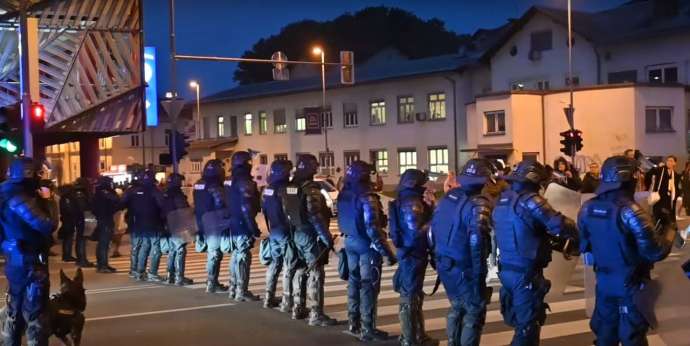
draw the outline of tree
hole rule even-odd
[[[350,50],[355,52],[356,63],[364,62],[383,48],[393,47],[409,58],[414,59],[453,53],[457,52],[461,45],[469,41],[469,36],[457,34],[447,30],[441,20],[434,18],[426,21],[407,11],[397,8],[381,7],[367,7],[353,14],[346,13],[330,21],[319,22],[311,20],[305,20],[289,24],[282,29],[279,34],[261,39],[255,43],[251,49],[243,54],[243,58],[267,58],[277,51],[283,51],[290,59],[301,60],[314,60],[310,49],[315,45],[321,45],[327,53],[327,60],[336,60],[340,50]],[[240,63],[234,74],[234,80],[242,84],[272,81],[271,64]]]

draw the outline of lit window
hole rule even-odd
[[[306,130],[306,119],[304,114],[296,114],[296,130],[297,132],[301,132]]]
[[[333,175],[335,172],[335,167],[334,152],[330,151],[328,153],[324,152],[319,152],[319,163],[322,176],[323,175]]]
[[[428,152],[429,156],[429,168],[430,172],[437,173],[448,173],[448,149],[445,147],[439,147],[435,148],[429,148]]]
[[[344,127],[349,128],[356,127],[358,126],[357,103],[344,103],[343,105]]]
[[[246,113],[244,117],[244,129],[245,135],[252,135],[253,132],[252,115],[251,113]]]
[[[374,163],[376,171],[380,174],[388,174],[388,152],[385,150],[372,150],[371,153],[371,161]]]
[[[350,165],[351,163],[360,159],[360,152],[358,151],[345,151],[344,154],[344,166],[346,167]]]
[[[399,172],[400,174],[404,173],[407,169],[417,169],[417,155],[416,150],[412,149],[405,149],[403,150],[399,150]]]
[[[263,135],[267,134],[268,128],[268,124],[267,113],[263,111],[261,111],[257,114],[259,114],[259,135]]]
[[[370,125],[385,125],[386,121],[385,101],[381,100],[376,101],[370,101]]]
[[[485,112],[485,135],[500,134],[505,134],[505,112],[501,110],[502,111],[497,111]]]
[[[399,96],[398,99],[398,123],[410,123],[414,121],[414,114],[415,110],[414,105],[414,97],[410,96]]]
[[[274,133],[285,133],[287,129],[286,117],[284,109],[276,109],[278,110],[274,110],[273,117],[274,115]]]
[[[201,171],[202,161],[200,160],[192,160],[191,163],[191,172],[194,173],[200,173]]]
[[[222,116],[218,116],[217,119],[217,137],[221,137],[225,136],[225,130],[224,121],[224,117]]]
[[[428,110],[429,114],[428,116],[430,120],[446,119],[446,100],[445,93],[435,93],[428,95]]]
[[[648,83],[678,83],[678,68],[672,64],[667,66],[656,66],[648,69]]]
[[[657,132],[674,132],[672,120],[673,107],[648,107],[645,112],[646,132],[650,133]]]

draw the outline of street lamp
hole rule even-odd
[[[195,89],[196,93],[196,112],[194,122],[195,120],[195,135],[197,140],[201,140],[201,134],[200,121],[201,117],[200,108],[200,85],[197,81],[193,80],[189,82],[190,87]]]
[[[329,152],[327,128],[326,120],[325,116],[326,96],[325,66],[325,53],[323,49],[319,46],[315,46],[312,50],[313,55],[320,55],[321,61],[321,70],[322,92],[321,117],[321,120],[324,132],[325,144],[326,156],[329,157]],[[325,158],[324,162],[329,158]]]

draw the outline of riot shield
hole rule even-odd
[[[172,236],[175,236],[184,239],[185,242],[190,242],[194,240],[195,236],[198,232],[198,228],[193,208],[183,208],[181,209],[177,209],[168,213],[166,217],[168,230]]]
[[[578,258],[574,257],[567,261],[560,253],[554,252],[552,255],[552,261],[544,271],[545,277],[551,281],[551,288],[545,299],[547,302],[555,300],[562,296],[577,264]],[[571,190],[560,185],[552,183],[546,189],[544,196],[552,207],[571,219],[576,220],[581,204],[581,193]]]
[[[653,272],[653,280],[636,296],[636,305],[667,345],[687,345],[690,339],[690,329],[688,325],[690,318],[690,299],[687,298],[690,291],[690,278],[688,277],[690,250],[686,248],[679,255],[680,261],[674,258],[668,259],[669,263],[657,264],[657,266],[666,265],[661,269]]]
[[[229,210],[225,209],[220,209],[216,210],[207,212],[202,215],[202,220],[203,230],[205,235],[221,235],[225,231],[229,229]]]

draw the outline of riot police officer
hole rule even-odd
[[[230,179],[224,182],[229,209],[231,262],[230,269],[230,288],[229,297],[237,301],[251,301],[260,299],[248,290],[250,270],[252,257],[251,251],[256,238],[260,237],[261,233],[256,222],[255,218],[260,209],[260,197],[257,186],[251,177],[252,163],[252,157],[247,151],[238,151],[231,156],[232,174]]]
[[[93,263],[88,261],[86,254],[86,237],[84,236],[85,226],[85,213],[90,207],[91,203],[90,199],[89,184],[85,178],[81,177],[76,180],[74,184],[62,190],[66,192],[60,198],[60,214],[62,223],[63,249],[63,261],[68,262],[76,261],[76,264],[81,267],[94,267]],[[76,236],[76,258],[72,257],[72,247]]]
[[[552,208],[546,200],[539,193],[540,187],[549,177],[544,166],[534,160],[524,160],[517,167],[506,179],[510,184],[510,188],[502,192],[497,202],[492,215],[499,253],[499,278],[502,284],[500,295],[502,313],[505,322],[516,330],[511,345],[538,345],[540,336],[540,330],[545,321],[547,304],[543,301],[551,286],[550,281],[544,278],[543,271],[551,260],[553,244],[558,244],[557,250],[577,254],[578,233],[573,221]],[[563,247],[562,244],[571,244],[572,248]]]
[[[448,345],[479,345],[482,329],[485,323],[486,307],[490,300],[491,290],[486,286],[487,258],[491,249],[490,238],[492,205],[489,197],[480,192],[490,180],[492,173],[490,162],[483,159],[471,159],[464,166],[462,172],[456,179],[460,186],[450,190],[439,203],[431,225],[431,238],[433,242],[437,272],[444,286],[451,305],[447,320]]]
[[[124,194],[121,203],[123,208],[127,208],[128,213],[132,220],[131,229],[132,241],[137,243],[132,247],[138,247],[134,277],[138,280],[146,280],[159,283],[162,279],[158,274],[158,269],[162,255],[160,247],[160,236],[164,229],[162,216],[163,196],[156,183],[154,172],[146,169],[139,185],[135,185]],[[145,273],[149,256],[151,260],[148,273]]]
[[[119,197],[114,189],[112,177],[102,176],[98,179],[94,196],[94,202],[93,211],[97,221],[98,235],[98,240],[96,253],[97,261],[97,271],[100,273],[114,273],[116,270],[108,264],[109,247],[113,234],[115,225],[114,220],[114,215],[118,209],[120,201]]]
[[[649,328],[649,324],[635,305],[636,298],[650,277],[650,271],[654,263],[662,260],[668,256],[676,233],[672,227],[668,226],[657,232],[649,214],[634,202],[637,167],[636,161],[623,156],[614,156],[605,161],[601,170],[602,180],[596,192],[597,196],[583,204],[578,217],[581,239],[580,248],[587,258],[591,256],[596,276],[596,303],[590,326],[596,337],[596,345],[604,346],[613,345],[647,345],[646,335]]]
[[[281,311],[289,312],[292,307],[292,281],[295,271],[293,263],[295,259],[286,257],[292,241],[293,231],[284,209],[283,202],[286,197],[286,189],[289,183],[290,175],[293,165],[290,160],[275,160],[270,167],[270,172],[267,180],[268,184],[262,194],[262,208],[269,230],[269,243],[271,259],[266,275],[266,291],[263,304],[265,308],[275,308],[275,293],[279,274],[283,271],[283,295],[281,305]]]
[[[226,208],[226,202],[225,193],[222,185],[225,178],[223,163],[217,159],[213,159],[206,162],[202,174],[202,178],[195,183],[193,189],[193,194],[195,214],[199,231],[196,242],[197,251],[207,251],[207,293],[228,292],[228,287],[220,283],[218,279],[223,254],[220,248],[221,238],[227,230],[219,231],[215,229],[205,229],[204,221],[204,216],[214,212],[222,210]]]
[[[37,189],[37,183],[34,162],[29,158],[18,158],[11,162],[6,181],[0,185],[1,214],[0,221],[4,231],[4,239],[2,249],[6,260],[5,273],[9,286],[6,305],[6,318],[3,322],[1,333],[4,345],[16,346],[20,345],[25,327],[28,345],[47,345],[49,336],[48,305],[50,285],[49,281],[48,256],[51,232],[58,221],[51,218],[49,212],[39,207]]]
[[[170,233],[167,240],[170,248],[167,263],[167,269],[168,273],[167,284],[175,284],[179,286],[188,285],[192,284],[194,280],[184,277],[186,256],[186,247],[187,243],[181,234]],[[176,210],[190,207],[186,196],[182,190],[182,185],[185,178],[182,174],[172,173],[167,178],[166,183],[166,187],[163,193],[164,204],[163,205],[163,211],[166,217]]]
[[[345,235],[345,245],[348,267],[348,314],[349,332],[359,336],[362,341],[383,340],[388,337],[387,333],[376,328],[375,320],[376,316],[376,305],[380,288],[382,257],[386,257],[388,265],[395,265],[396,259],[393,250],[388,242],[384,231],[387,221],[378,195],[374,193],[370,176],[372,169],[370,165],[360,160],[352,162],[346,171],[343,188],[339,195],[337,204],[338,212],[338,221],[341,232]]]
[[[306,313],[306,303],[308,303],[309,313],[308,325],[313,326],[325,326],[334,325],[336,321],[325,314],[323,310],[325,273],[324,266],[327,262],[329,251],[333,246],[333,239],[329,230],[330,219],[331,215],[321,191],[321,186],[313,181],[313,177],[317,173],[319,165],[317,158],[310,154],[304,154],[299,157],[292,181],[286,192],[286,209],[291,224],[294,228],[294,242],[298,257],[299,263],[293,284],[294,294],[294,304],[292,314],[292,319],[302,319]]]
[[[427,174],[417,169],[408,169],[402,175],[397,189],[398,193],[397,199],[389,204],[389,224],[390,236],[397,249],[397,257],[399,266],[394,276],[394,288],[400,295],[399,317],[401,325],[401,331],[400,344],[406,346],[436,343],[426,335],[424,327],[424,319],[422,309],[424,294],[422,290],[430,251],[427,239],[427,233],[433,210],[431,205],[425,203],[424,194],[426,190],[424,186],[428,180]]]

